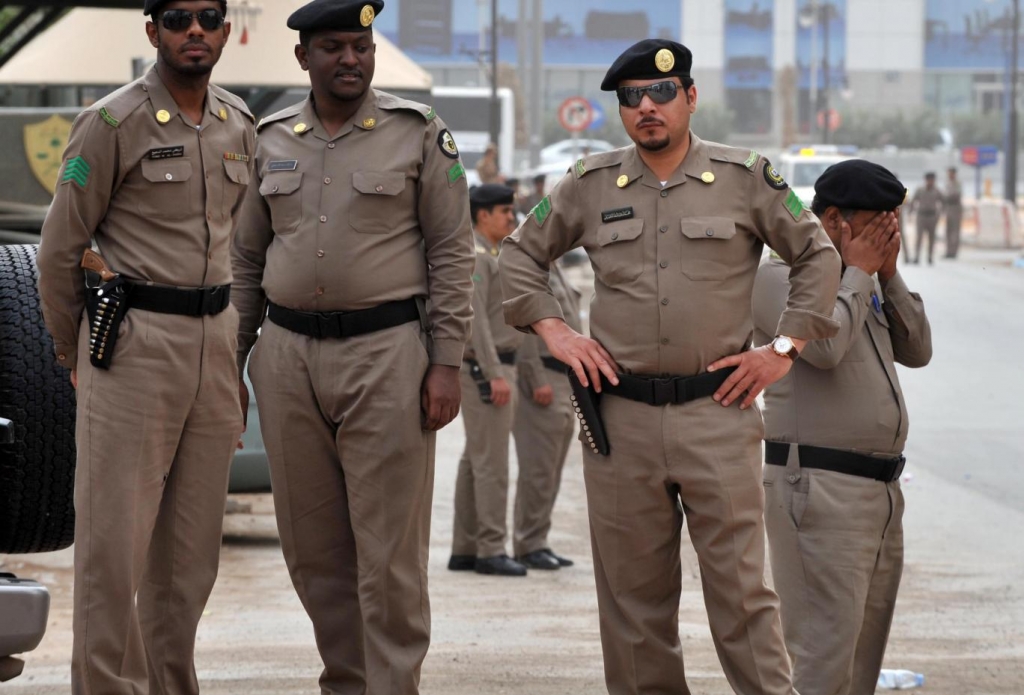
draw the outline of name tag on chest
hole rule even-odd
[[[634,211],[632,207],[626,207],[617,209],[602,211],[602,223],[607,223],[615,221],[630,219],[634,218]]]
[[[272,172],[285,171],[295,171],[297,168],[298,160],[279,160],[269,162],[268,171]]]
[[[147,154],[147,157],[152,160],[158,160],[184,157],[185,149],[183,145],[175,146],[151,149]]]

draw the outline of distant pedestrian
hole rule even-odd
[[[520,196],[519,201],[518,211],[524,215],[528,215],[533,209],[545,196],[545,191],[546,175],[542,174],[538,174],[532,178],[532,191],[528,194],[524,196]]]
[[[483,156],[476,167],[476,171],[480,179],[481,184],[503,184],[505,180],[504,176],[501,174],[498,162],[498,154],[496,145],[491,142],[487,147]]]
[[[926,235],[928,239],[928,261],[929,265],[933,264],[934,243],[937,224],[943,209],[943,194],[936,186],[936,176],[934,172],[926,172],[925,177],[925,185],[916,191],[911,202],[911,211],[916,212],[916,228],[915,251],[913,263],[919,264],[921,260],[921,246]]]
[[[946,215],[946,250],[945,257],[953,259],[957,258],[960,241],[960,233],[963,210],[962,205],[962,188],[957,176],[957,169],[952,167],[948,169],[948,177],[945,189],[944,203]]]

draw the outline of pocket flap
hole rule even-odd
[[[640,236],[642,232],[644,224],[643,219],[633,219],[614,222],[601,225],[598,231],[597,239],[600,246],[605,246],[620,242],[634,240]]]
[[[302,172],[294,171],[296,172],[279,172],[269,173],[262,181],[260,187],[260,194],[264,196],[283,195],[287,195],[293,193],[301,186]]]
[[[190,161],[186,159],[166,159],[160,160],[142,159],[142,175],[148,181],[154,183],[170,183],[187,181],[192,177],[192,166]]]
[[[681,224],[682,234],[690,239],[725,240],[730,239],[735,236],[736,232],[735,222],[727,218],[711,217],[696,217],[682,220]]]
[[[378,172],[363,171],[353,173],[353,187],[361,193],[373,195],[397,195],[405,189],[406,183],[405,173],[396,171]]]
[[[242,185],[247,185],[249,181],[249,163],[235,160],[224,160],[225,173],[228,179],[235,183]]]

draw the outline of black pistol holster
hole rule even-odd
[[[87,288],[86,309],[89,321],[90,340],[89,345],[90,362],[94,367],[106,370],[110,367],[118,335],[118,329],[126,314],[129,304],[131,285],[127,284],[123,277],[119,276],[98,286]]]
[[[470,366],[470,375],[477,386],[482,402],[489,404],[492,403],[491,387],[490,382],[485,376],[477,360],[469,358],[463,360]]]
[[[592,386],[584,387],[573,369],[568,369],[568,376],[572,391],[571,399],[574,410],[581,424],[582,434],[588,446],[597,454],[607,456],[611,450],[601,415],[600,408],[601,394],[596,392]]]

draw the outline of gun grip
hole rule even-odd
[[[87,249],[83,254],[81,265],[82,268],[98,274],[104,282],[108,282],[116,278],[116,274],[109,269],[102,257],[91,249]]]

